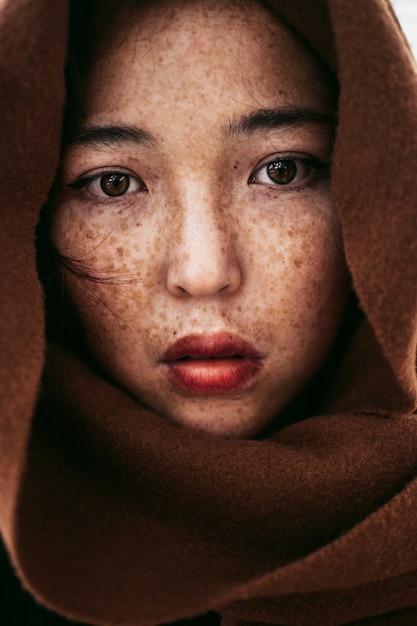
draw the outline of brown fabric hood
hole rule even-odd
[[[417,624],[417,561],[417,440],[415,359],[417,335],[417,222],[415,168],[417,161],[417,69],[388,2],[380,0],[353,3],[349,0],[276,0],[269,2],[337,72],[341,87],[338,130],[334,156],[333,188],[342,226],[347,260],[365,318],[352,340],[339,373],[332,403],[321,415],[287,426],[267,440],[228,440],[177,427],[141,408],[122,390],[103,380],[93,367],[62,346],[45,347],[42,290],[37,279],[34,242],[35,225],[57,168],[64,92],[63,72],[67,15],[65,3],[46,0],[4,0],[0,4],[0,52],[2,195],[1,262],[0,529],[13,563],[23,583],[39,601],[71,619],[102,626],[160,624],[217,610],[227,626],[249,621],[297,626],[343,624]]]

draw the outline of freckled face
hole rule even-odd
[[[335,338],[345,303],[346,277],[339,228],[332,201],[329,174],[331,134],[324,117],[331,112],[331,98],[319,68],[300,42],[260,4],[216,0],[193,2],[181,0],[138,9],[113,46],[92,66],[87,87],[87,122],[63,157],[63,181],[51,220],[51,237],[58,250],[99,281],[91,281],[63,269],[68,290],[78,311],[91,352],[115,381],[159,414],[182,425],[232,437],[251,437],[263,430],[302,389],[323,362]]]

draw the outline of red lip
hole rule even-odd
[[[262,357],[250,343],[237,336],[225,333],[218,333],[213,335],[191,335],[180,339],[167,350],[162,359],[162,363],[166,366],[169,380],[176,386],[182,390],[195,395],[209,395],[226,394],[238,391],[248,385],[255,377],[262,367]]]

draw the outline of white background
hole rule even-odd
[[[417,0],[392,0],[392,3],[406,36],[408,39],[414,54],[417,58]]]

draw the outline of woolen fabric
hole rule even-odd
[[[165,623],[215,612],[226,626],[266,623],[289,626],[384,625],[417,625],[417,419],[416,352],[417,330],[417,75],[415,62],[387,0],[270,0],[270,7],[304,38],[340,79],[338,126],[333,159],[332,181],[335,203],[341,221],[346,258],[363,318],[345,351],[328,396],[319,413],[254,440],[232,440],[177,426],[143,408],[122,389],[107,381],[89,359],[61,342],[45,342],[43,292],[36,270],[35,233],[39,213],[53,181],[58,162],[65,89],[64,78],[68,8],[64,0],[3,0],[0,4],[1,217],[0,240],[1,285],[0,310],[0,530],[10,561],[26,591],[53,612],[78,622],[101,626],[143,626]]]

